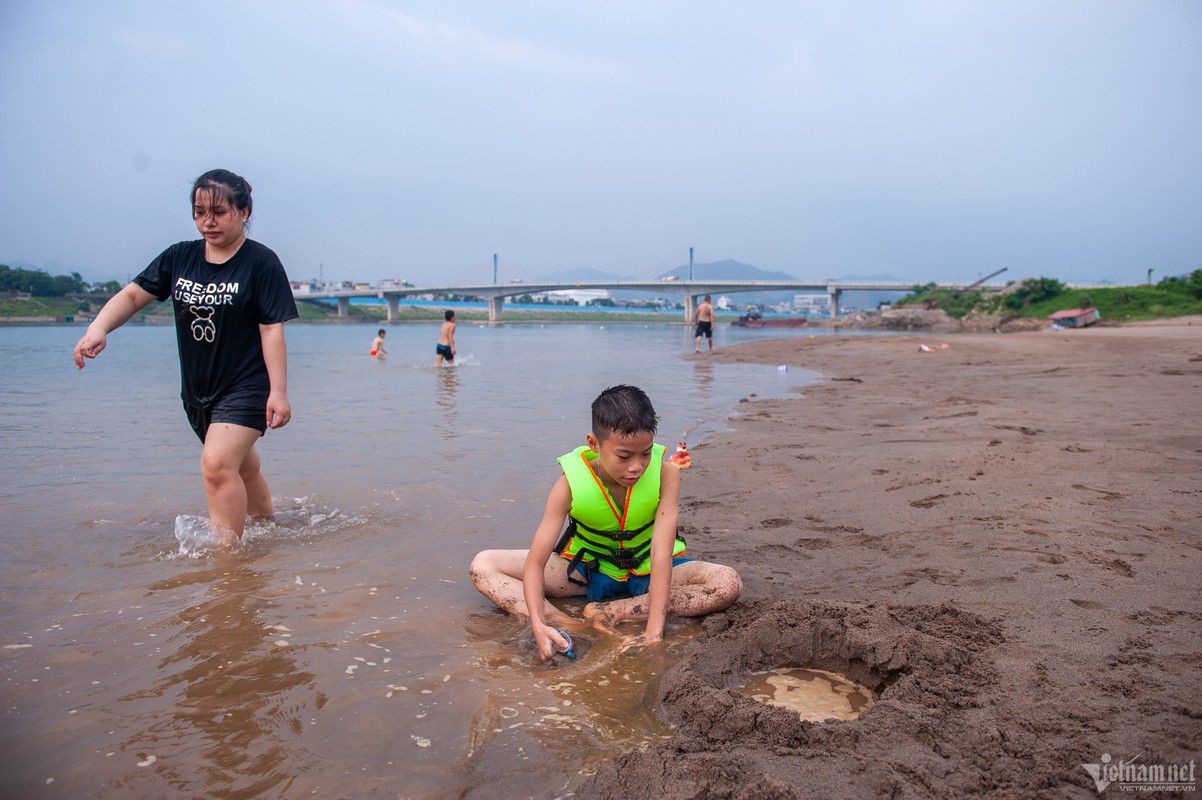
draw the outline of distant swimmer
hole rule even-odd
[[[384,347],[384,340],[387,333],[385,329],[379,329],[377,334],[371,346],[370,355],[377,358],[382,358],[388,355],[387,351]]]
[[[194,183],[189,198],[195,225],[203,239],[173,244],[106,303],[74,348],[73,359],[79,369],[106,349],[107,335],[124,324],[153,300],[173,299],[182,382],[182,398],[188,420],[203,445],[201,467],[212,532],[217,541],[229,544],[242,537],[247,516],[270,519],[274,514],[270,490],[261,470],[256,444],[267,428],[282,428],[293,418],[287,392],[287,364],[284,323],[299,316],[289,281],[277,254],[245,235],[252,208],[251,185],[242,177],[220,168],[201,175]]]
[[[571,648],[571,642],[560,629],[589,627],[617,635],[616,625],[627,620],[646,620],[645,632],[620,638],[622,651],[662,641],[666,616],[698,617],[728,608],[740,596],[743,587],[736,571],[728,566],[685,558],[685,541],[677,537],[681,472],[663,460],[665,446],[653,443],[658,420],[648,396],[635,386],[621,385],[605,389],[592,403],[592,427],[584,445],[558,458],[561,473],[550,491],[543,515],[528,550],[486,550],[475,555],[468,572],[477,589],[506,612],[528,616],[542,661]],[[584,596],[583,623],[556,608],[546,598]]]
[[[694,335],[696,340],[695,352],[700,353],[701,340],[704,335],[708,342],[708,350],[712,352],[713,348],[713,335],[714,309],[711,303],[711,297],[707,293],[696,311],[696,326]]]
[[[453,364],[456,353],[454,339],[456,324],[456,318],[454,310],[446,310],[444,314],[445,321],[441,325],[439,341],[436,347],[436,366],[441,366],[444,360],[449,364]]]

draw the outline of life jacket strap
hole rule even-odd
[[[604,561],[623,571],[629,571],[635,569],[646,559],[651,547],[650,539],[638,548],[611,547],[603,543],[594,541],[587,536],[580,536],[580,546],[567,567],[567,577],[571,583],[582,586],[587,585],[587,581],[579,581],[572,577],[572,572],[578,572],[587,579],[589,565],[583,561],[585,556],[590,556],[596,561]],[[588,526],[569,516],[569,522],[555,547],[555,551],[561,553],[567,548],[573,537],[579,535],[582,531],[612,540],[614,533],[621,533],[632,538],[653,526],[654,520],[637,529],[619,532],[597,530]]]

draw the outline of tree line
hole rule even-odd
[[[68,275],[52,275],[41,269],[32,270],[12,267],[0,263],[0,292],[7,294],[14,291],[30,293],[34,296],[49,297],[61,297],[69,294],[90,293],[114,294],[122,288],[121,284],[115,280],[94,284],[84,281],[79,273],[75,272]]]

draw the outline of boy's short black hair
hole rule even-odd
[[[446,321],[451,321],[455,316],[455,312],[452,310],[446,310],[444,313],[444,317]]]
[[[592,432],[599,442],[605,440],[613,433],[626,436],[644,432],[656,433],[658,418],[647,394],[637,387],[623,384],[604,389],[592,404]]]
[[[386,330],[384,329],[379,329],[378,332],[378,336],[382,336],[386,335]]]

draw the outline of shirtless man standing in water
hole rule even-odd
[[[455,356],[454,334],[456,325],[456,317],[454,311],[446,310],[444,314],[445,321],[441,325],[439,342],[436,346],[436,366],[441,366],[444,360],[449,364],[453,364]]]
[[[706,294],[696,311],[696,322],[695,335],[696,339],[695,352],[699,353],[702,335],[708,340],[708,350],[712,352],[713,348],[712,338],[713,334],[714,312],[710,295]]]

